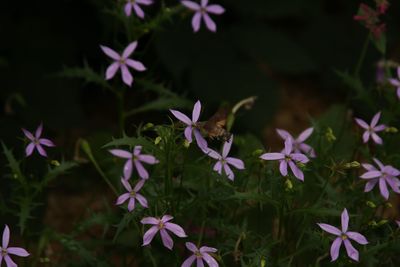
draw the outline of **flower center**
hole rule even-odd
[[[119,63],[123,65],[127,64],[126,63],[126,59],[124,58],[120,58]]]
[[[39,143],[39,140],[35,138],[32,142],[36,145],[40,144]]]
[[[200,10],[201,14],[205,14],[207,12],[205,7],[201,7]]]
[[[164,228],[164,224],[161,220],[158,224],[158,229],[160,230]]]
[[[131,191],[130,194],[131,197],[135,197],[136,196],[136,192],[135,191]]]
[[[285,155],[284,161],[285,160],[287,162],[291,161],[293,159],[289,156],[291,155]]]
[[[5,248],[1,248],[0,246],[1,256],[3,257],[7,255],[7,250]]]
[[[201,253],[199,252],[201,251],[197,251],[193,254],[198,258],[202,258],[203,257]]]
[[[348,236],[346,234],[342,234],[341,237],[342,240],[344,240],[348,239]]]

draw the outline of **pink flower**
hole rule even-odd
[[[363,135],[363,143],[367,143],[369,140],[371,136],[373,140],[376,144],[381,144],[383,143],[382,139],[375,133],[382,131],[386,129],[386,126],[382,124],[378,125],[377,125],[381,115],[381,112],[377,112],[379,113],[375,114],[369,126],[364,120],[357,118],[355,118],[356,123],[365,130],[365,131]]]
[[[173,246],[173,241],[171,237],[166,230],[170,231],[179,237],[183,238],[187,236],[182,227],[176,224],[168,222],[174,218],[169,215],[164,215],[161,219],[153,217],[147,217],[142,219],[141,222],[143,224],[149,224],[154,225],[143,235],[143,242],[142,246],[150,244],[157,232],[160,232],[161,238],[164,246],[171,250],[172,250]]]
[[[379,183],[379,187],[381,195],[388,201],[389,196],[389,192],[387,187],[387,183],[391,187],[394,192],[400,194],[400,180],[396,177],[400,175],[400,171],[389,165],[384,166],[378,159],[374,158],[374,162],[379,166],[379,170],[374,167],[373,165],[369,164],[361,164],[367,171],[359,178],[365,179],[368,181],[365,186],[365,192],[371,191],[375,186],[375,185]]]
[[[145,182],[145,180],[143,179],[139,180],[133,190],[128,180],[124,179],[121,179],[121,182],[125,188],[128,192],[121,195],[118,198],[116,205],[120,205],[125,202],[129,199],[128,208],[129,212],[133,211],[135,207],[135,200],[137,200],[143,207],[148,208],[148,204],[146,198],[145,198],[140,194],[138,192],[143,186]]]
[[[191,119],[184,114],[176,110],[170,109],[170,111],[176,118],[182,122],[187,126],[184,131],[184,134],[186,139],[190,144],[192,141],[192,135],[194,134],[198,147],[206,153],[208,145],[207,142],[201,134],[201,133],[197,125],[200,114],[201,109],[201,105],[200,101],[197,101],[194,106],[192,113],[192,119]]]
[[[400,101],[400,67],[398,67],[397,70],[397,74],[398,78],[396,79],[393,78],[389,79],[390,84],[396,87],[397,89],[397,96],[399,99]]]
[[[133,53],[137,46],[137,41],[136,41],[129,44],[125,49],[121,56],[116,52],[110,48],[105,46],[100,46],[103,52],[112,59],[115,61],[107,68],[106,73],[106,80],[113,78],[118,70],[121,69],[121,71],[123,82],[129,86],[131,86],[133,82],[133,77],[129,71],[128,66],[138,71],[145,71],[146,69],[144,65],[140,62],[129,58],[129,56]]]
[[[197,267],[204,267],[204,265],[203,261],[204,261],[211,267],[217,267],[219,266],[217,262],[209,253],[213,253],[217,252],[217,249],[211,247],[203,246],[199,249],[192,243],[190,242],[186,242],[186,245],[187,249],[194,253],[193,254],[193,255],[186,259],[181,266],[182,267],[191,267],[195,260],[197,264]]]
[[[213,32],[216,32],[217,28],[215,23],[208,14],[208,13],[215,14],[219,15],[224,13],[226,11],[225,10],[222,6],[214,4],[212,5],[208,5],[208,0],[201,0],[201,5],[195,2],[191,1],[185,1],[187,0],[183,1],[182,0],[182,4],[191,10],[195,11],[195,13],[192,19],[192,25],[194,32],[198,32],[200,28],[201,20],[203,19],[208,29]]]
[[[145,5],[147,6],[153,4],[153,1],[151,0],[127,0],[127,2],[124,7],[124,9],[126,16],[130,16],[132,12],[133,9],[136,14],[136,15],[142,19],[144,19],[145,15],[145,14],[140,6],[141,5]]]
[[[0,267],[2,264],[3,258],[7,266],[8,267],[17,267],[17,264],[13,261],[9,255],[16,255],[22,257],[26,257],[30,255],[25,249],[18,247],[8,247],[9,243],[10,233],[9,226],[5,225],[2,238],[2,244],[0,247]]]
[[[400,226],[400,220],[396,220],[396,222],[398,226],[399,228]]]
[[[125,164],[124,167],[124,177],[126,180],[130,179],[131,175],[132,175],[133,165],[135,165],[135,167],[139,175],[142,179],[148,179],[149,175],[147,171],[143,166],[142,162],[144,163],[151,164],[151,165],[159,163],[159,162],[154,156],[145,154],[141,154],[142,146],[135,146],[133,152],[129,152],[124,150],[118,149],[113,149],[108,151],[115,156],[122,158],[128,159]]]
[[[222,155],[212,149],[208,148],[208,150],[207,154],[211,157],[218,160],[214,166],[214,171],[217,171],[221,176],[222,172],[222,168],[224,171],[228,178],[233,181],[234,179],[234,174],[229,165],[231,165],[235,167],[236,168],[241,170],[245,168],[244,165],[243,161],[237,158],[229,157],[228,156],[231,146],[233,142],[233,135],[228,141],[224,143],[222,153]]]
[[[305,153],[305,154],[310,156],[311,157],[317,157],[313,148],[307,144],[304,143],[310,136],[313,132],[314,129],[311,127],[302,132],[297,138],[293,138],[293,136],[288,132],[284,130],[280,129],[276,129],[277,132],[280,137],[285,140],[288,138],[292,138],[293,142],[293,151],[296,153]]]
[[[369,243],[367,240],[361,233],[348,231],[348,227],[349,217],[347,210],[348,209],[344,209],[341,215],[341,230],[331,225],[322,223],[318,223],[318,226],[325,231],[332,234],[338,236],[334,241],[331,246],[330,253],[333,262],[338,258],[341,245],[344,243],[348,256],[355,261],[359,261],[359,255],[358,251],[354,248],[349,239],[353,240],[360,244],[364,245]]]
[[[50,147],[54,147],[56,145],[50,140],[45,138],[41,138],[42,130],[43,130],[43,126],[44,125],[40,124],[37,129],[34,136],[31,132],[30,132],[25,129],[21,129],[23,130],[25,136],[31,141],[26,148],[25,151],[27,157],[31,155],[32,154],[34,149],[36,148],[40,155],[47,157],[47,154],[43,147],[44,146]]]
[[[304,175],[302,171],[297,167],[296,162],[306,163],[310,160],[304,154],[298,153],[292,153],[293,147],[292,142],[292,138],[287,138],[285,142],[285,147],[282,153],[266,153],[260,156],[261,159],[266,160],[280,160],[280,173],[284,176],[288,176],[288,165],[297,179],[304,181]]]

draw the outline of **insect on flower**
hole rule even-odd
[[[26,257],[30,255],[24,248],[16,247],[9,247],[10,232],[9,228],[6,224],[3,232],[2,241],[0,248],[0,267],[2,264],[3,258],[7,266],[8,267],[17,267],[17,264],[11,259],[10,255],[14,255],[22,257]]]
[[[43,130],[43,126],[44,125],[40,124],[37,129],[34,136],[31,132],[30,132],[25,129],[21,129],[23,130],[25,136],[30,140],[30,142],[26,148],[25,151],[27,157],[30,156],[35,148],[39,153],[41,155],[44,157],[47,157],[47,154],[43,147],[44,146],[50,147],[54,147],[56,145],[50,140],[45,138],[41,138],[41,135]]]
[[[194,32],[198,32],[200,28],[201,24],[201,22],[203,19],[206,25],[206,26],[210,31],[215,32],[216,32],[217,28],[215,23],[208,14],[209,13],[219,15],[223,14],[226,10],[221,6],[216,4],[208,5],[209,0],[201,0],[201,4],[192,1],[188,1],[184,0],[186,1],[182,1],[182,4],[188,8],[193,11],[195,11],[195,13],[192,19],[192,25]]]
[[[206,262],[208,266],[213,267],[219,267],[218,262],[208,253],[213,253],[217,252],[217,249],[210,247],[204,246],[200,247],[200,249],[195,246],[196,245],[190,242],[186,242],[185,244],[187,249],[194,253],[193,254],[185,260],[181,266],[182,267],[191,267],[195,260],[196,262],[197,267],[204,267],[204,261]]]
[[[347,254],[350,258],[356,261],[359,261],[359,254],[357,250],[353,246],[350,241],[350,239],[355,241],[360,244],[364,245],[369,243],[367,240],[361,233],[348,231],[349,216],[346,207],[341,214],[341,230],[340,230],[334,226],[327,224],[322,223],[318,223],[318,226],[325,231],[338,237],[334,241],[331,246],[330,252],[332,261],[334,261],[338,258],[341,245],[343,242],[346,249]]]

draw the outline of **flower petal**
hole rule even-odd
[[[216,260],[207,253],[204,253],[203,256],[203,258],[207,263],[210,267],[218,267],[218,264]]]
[[[173,219],[173,216],[169,215],[164,215],[161,219],[162,222],[164,223],[169,221]]]
[[[222,6],[215,4],[211,5],[210,5],[206,7],[206,11],[212,14],[216,14],[219,15],[224,13],[225,11],[225,10]]]
[[[340,236],[342,232],[336,227],[328,224],[322,223],[317,223],[318,226],[325,231],[331,234],[338,236]]]
[[[10,230],[8,226],[9,225],[5,225],[5,227],[3,231],[2,240],[2,248],[7,248],[9,243],[10,234]]]
[[[37,151],[38,149],[39,154],[43,156],[43,157],[47,157],[47,153],[46,152],[40,144],[37,144],[36,147]]]
[[[196,259],[196,256],[194,255],[192,255],[186,259],[181,266],[182,267],[190,267]]]
[[[131,86],[133,82],[133,78],[126,65],[122,65],[120,66],[121,70],[122,79],[123,81],[126,85]]]
[[[161,229],[160,232],[162,240],[163,243],[165,247],[171,250],[172,250],[174,242],[173,241],[171,237],[165,229]]]
[[[381,124],[376,126],[372,129],[376,132],[379,132],[384,130],[388,127],[385,125]]]
[[[381,138],[375,133],[372,133],[371,135],[373,140],[374,140],[375,143],[381,145],[383,142]]]
[[[366,143],[369,141],[370,136],[370,132],[369,131],[365,131],[362,137],[363,138],[363,142]]]
[[[353,246],[349,240],[350,239],[345,239],[344,242],[345,248],[346,246],[347,255],[353,260],[358,262],[359,260],[359,254],[358,252]]]
[[[213,168],[213,170],[217,172],[221,175],[222,173],[222,165],[221,161],[220,161],[216,162],[216,163]]]
[[[227,163],[233,166],[238,169],[240,169],[240,170],[245,168],[244,163],[241,159],[231,157],[227,157],[226,160]]]
[[[314,150],[310,145],[303,143],[301,144],[299,144],[299,148],[301,152],[303,152],[308,156],[313,158],[316,157],[316,154]]]
[[[30,141],[34,141],[35,139],[35,138],[32,133],[23,128],[22,129],[22,130],[24,134]]]
[[[342,213],[341,216],[341,220],[342,232],[345,233],[346,233],[348,229],[349,217],[347,209],[345,208]]]
[[[362,163],[364,164],[361,164],[363,168],[367,170],[368,171],[377,171],[375,167],[371,164],[366,163]]]
[[[113,59],[118,61],[119,59],[120,61],[120,55],[112,49],[108,47],[100,45],[101,50],[108,56]]]
[[[293,142],[292,138],[287,138],[285,141],[285,145],[284,152],[287,156],[288,155],[292,152],[293,146]]]
[[[32,154],[35,147],[35,144],[34,143],[30,143],[30,145],[29,143],[25,150],[26,157],[30,156]]]
[[[125,60],[126,59],[133,53],[136,48],[138,44],[138,42],[136,41],[132,42],[124,49],[122,56]]]
[[[113,155],[117,157],[128,159],[131,159],[132,157],[132,153],[124,150],[118,149],[112,149],[108,151]]]
[[[383,174],[379,171],[375,170],[376,171],[369,171],[365,173],[361,176],[360,177],[360,178],[365,179],[370,179],[379,177]]]
[[[368,129],[369,127],[369,126],[364,120],[357,118],[355,118],[356,123],[361,127],[365,129]]]
[[[138,159],[142,162],[152,165],[159,163],[159,161],[152,155],[145,155],[143,154],[138,156]]]
[[[192,124],[192,122],[189,118],[189,117],[179,111],[171,109],[170,108],[170,112],[179,120],[189,126],[193,125]]]
[[[314,129],[315,128],[311,127],[305,130],[300,134],[296,140],[298,143],[302,143],[307,139],[309,138],[312,133],[313,133]]]
[[[7,250],[8,253],[11,254],[16,255],[22,257],[26,257],[30,255],[24,248],[16,247],[8,247]]]
[[[147,179],[149,178],[149,174],[142,164],[139,160],[135,160],[134,163],[137,171],[139,175],[142,179]]]
[[[374,128],[377,124],[380,118],[381,114],[381,112],[379,112],[375,114],[371,121],[371,125],[370,123],[371,128]]]
[[[224,169],[225,173],[229,179],[233,181],[234,179],[234,174],[232,170],[231,169],[228,164],[223,164]]]
[[[142,207],[148,208],[148,204],[147,199],[140,194],[137,193],[136,195],[136,199],[138,200]]]
[[[181,2],[182,4],[183,5],[188,8],[194,11],[199,11],[201,7],[200,6],[200,5],[195,2],[189,1],[185,1],[187,0]]]
[[[132,4],[129,2],[127,2],[124,7],[124,11],[127,17],[128,15],[128,18],[131,14],[132,8]]]
[[[190,242],[186,242],[185,245],[187,249],[194,253],[198,251],[198,249],[194,243]]]
[[[372,179],[374,180],[369,180],[366,184],[364,190],[364,192],[368,192],[372,190],[375,186],[378,183],[379,179]]]
[[[158,225],[160,221],[159,219],[152,217],[147,217],[143,218],[140,222],[143,224],[147,224]]]
[[[116,205],[120,205],[124,203],[126,200],[130,198],[130,194],[129,193],[125,193],[121,195],[120,195],[117,200],[116,203]]]
[[[279,169],[282,176],[287,176],[288,172],[287,167],[287,161],[285,160],[281,160],[280,162]]]
[[[346,235],[350,238],[358,243],[363,245],[368,244],[368,242],[364,235],[361,234],[357,232],[347,232]]]
[[[224,143],[222,152],[222,156],[225,158],[226,158],[230,151],[233,141],[233,134],[230,139]]]
[[[305,163],[309,162],[309,161],[308,157],[303,154],[299,153],[293,153],[290,155],[293,160],[303,163]]]
[[[144,19],[145,15],[144,11],[142,9],[139,5],[135,3],[134,5],[133,3],[133,7],[136,14],[139,18]]]
[[[392,189],[395,192],[399,194],[400,194],[400,190],[399,185],[400,187],[400,183],[399,179],[398,179],[394,177],[385,177],[386,181]]]
[[[215,23],[207,13],[203,13],[203,18],[208,29],[213,32],[216,32],[217,28]]]
[[[119,62],[115,62],[111,64],[106,70],[105,77],[106,75],[106,80],[108,80],[114,77],[120,66],[120,63]]]
[[[384,165],[381,161],[376,158],[373,158],[373,160],[378,166],[382,171],[384,167]]]
[[[337,260],[342,242],[342,240],[339,236],[338,238],[336,238],[332,244],[330,249],[331,259],[332,262],[336,260]]]
[[[130,198],[128,205],[128,211],[130,212],[134,210],[135,206],[135,198]]]
[[[43,129],[43,124],[41,123],[38,127],[35,133],[36,140],[37,139],[39,139],[42,133]]]
[[[147,68],[143,65],[144,64],[140,62],[135,60],[130,59],[126,59],[126,65],[127,65],[132,68],[136,70],[137,71],[145,71],[146,69]]]
[[[281,138],[285,140],[290,137],[291,138],[293,138],[290,133],[285,130],[281,129],[276,129],[276,131]]]
[[[51,140],[44,138],[42,138],[37,141],[42,145],[50,147],[54,147],[55,145]]]
[[[208,4],[208,0],[201,0],[201,5],[202,7],[206,7]]]
[[[198,121],[200,115],[201,109],[201,102],[199,100],[195,103],[192,113],[192,122],[194,122],[194,123]]]
[[[185,232],[182,227],[174,223],[166,222],[165,225],[165,229],[166,229],[172,232],[179,237],[184,238],[182,237],[187,237],[186,233]]]
[[[297,178],[302,181],[304,181],[304,175],[303,173],[293,161],[289,161],[289,165],[292,171],[296,178]]]
[[[145,181],[144,179],[140,179],[137,183],[134,188],[134,192],[138,192],[143,186],[145,182]]]
[[[285,158],[284,154],[280,153],[266,153],[260,156],[260,158],[264,160],[281,160]]]
[[[389,193],[385,179],[381,178],[379,180],[379,187],[381,195],[387,200],[389,199]]]
[[[150,244],[154,237],[158,231],[158,226],[153,226],[147,231],[146,232],[143,237],[143,242],[142,246],[144,246]]]
[[[184,135],[187,141],[190,143],[192,142],[192,138],[193,128],[192,126],[187,126],[184,131]]]
[[[202,17],[201,12],[196,12],[193,17],[192,20],[192,27],[194,31],[194,32],[198,32],[200,28],[201,20]]]
[[[197,258],[196,263],[196,267],[204,267],[204,265],[203,258]]]
[[[11,259],[12,258],[8,256],[10,255],[6,255],[5,254],[4,259],[7,265],[7,267],[15,267],[19,266]]]
[[[210,148],[208,148],[207,153],[207,155],[213,158],[218,160],[222,158],[222,157],[219,153],[214,150]]]
[[[199,251],[202,253],[214,253],[218,251],[216,248],[206,246],[202,246]]]
[[[198,147],[205,153],[207,153],[208,146],[207,142],[201,134],[199,130],[197,129],[193,129],[194,134]]]

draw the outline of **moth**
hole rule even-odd
[[[231,136],[231,133],[227,131],[226,127],[227,123],[228,117],[231,111],[232,110],[226,107],[220,107],[215,114],[211,116],[208,120],[203,122],[199,122],[197,125],[200,130],[203,134],[205,136],[212,139],[221,139],[225,141],[229,140]]]

